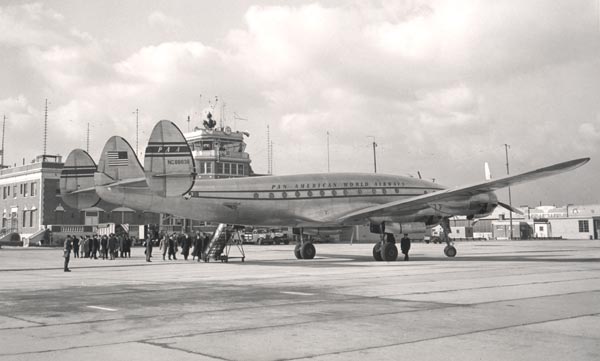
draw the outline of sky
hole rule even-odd
[[[44,106],[49,99],[47,153],[65,156],[74,148],[86,149],[88,123],[90,128],[89,152],[97,162],[105,141],[112,135],[124,136],[136,148],[136,109],[139,109],[138,149],[142,152],[154,124],[163,118],[174,121],[184,132],[201,124],[204,110],[216,105],[215,117],[233,128],[249,132],[248,147],[255,173],[267,172],[267,125],[273,145],[273,172],[278,175],[328,172],[328,152],[331,172],[373,172],[373,140],[376,144],[377,173],[418,176],[452,187],[484,180],[484,162],[489,162],[493,178],[506,175],[506,143],[511,175],[579,157],[592,157],[591,162],[576,171],[512,188],[512,205],[555,205],[600,203],[599,171],[600,151],[600,0],[518,1],[218,1],[106,1],[50,0],[38,2],[0,0],[0,115],[6,115],[5,165],[23,164],[43,152]],[[507,203],[506,191],[498,192],[501,199]]]

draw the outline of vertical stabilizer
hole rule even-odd
[[[488,162],[485,162],[484,166],[485,174],[485,180],[491,180],[492,178],[491,173],[490,171]]]
[[[94,174],[97,168],[95,163],[89,154],[85,151],[81,149],[74,149],[68,156],[61,172],[59,185],[62,199],[68,205],[78,209],[82,209],[95,206],[100,200],[94,188]]]
[[[107,183],[128,179],[144,178],[144,171],[129,143],[124,138],[117,136],[112,136],[106,143],[103,149],[101,157],[98,166],[98,171],[102,177],[97,177],[97,185],[103,185]]]
[[[171,197],[184,195],[190,191],[194,184],[196,176],[193,157],[190,148],[181,131],[175,124],[167,120],[162,120],[157,123],[152,132],[145,153],[144,166],[146,179],[149,186],[157,195],[164,197]]]

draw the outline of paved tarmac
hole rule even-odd
[[[152,263],[145,263],[142,248],[133,248],[133,258],[110,261],[71,258],[71,273],[62,272],[62,250],[37,248],[0,248],[0,360],[400,360],[600,360],[600,241],[569,241],[462,242],[457,244],[458,254],[455,259],[445,258],[440,245],[414,243],[410,262],[376,262],[372,260],[370,244],[319,244],[315,260],[296,260],[292,253],[293,246],[246,246],[246,262],[232,260],[228,263],[197,263],[190,261],[162,261],[156,251]]]

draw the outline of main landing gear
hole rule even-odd
[[[376,261],[396,261],[398,256],[398,250],[395,243],[395,238],[393,234],[386,233],[381,236],[381,241],[376,243],[373,248],[373,256]]]
[[[447,245],[444,249],[444,253],[447,257],[451,257],[451,258],[456,256],[457,252],[456,248],[453,246],[453,242],[450,239],[449,235],[451,232],[451,230],[449,222],[449,218],[443,218],[441,222],[441,224],[443,232],[443,241],[445,241]]]
[[[312,242],[304,241],[303,236],[303,231],[304,230],[300,229],[300,242],[295,245],[294,254],[297,259],[313,259],[316,255],[316,250]]]

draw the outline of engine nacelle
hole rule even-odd
[[[403,233],[426,233],[426,224],[423,222],[408,222],[404,223],[396,222],[384,222],[380,224],[372,223],[370,225],[370,231],[373,233],[381,233],[382,229],[384,233],[402,234]]]

